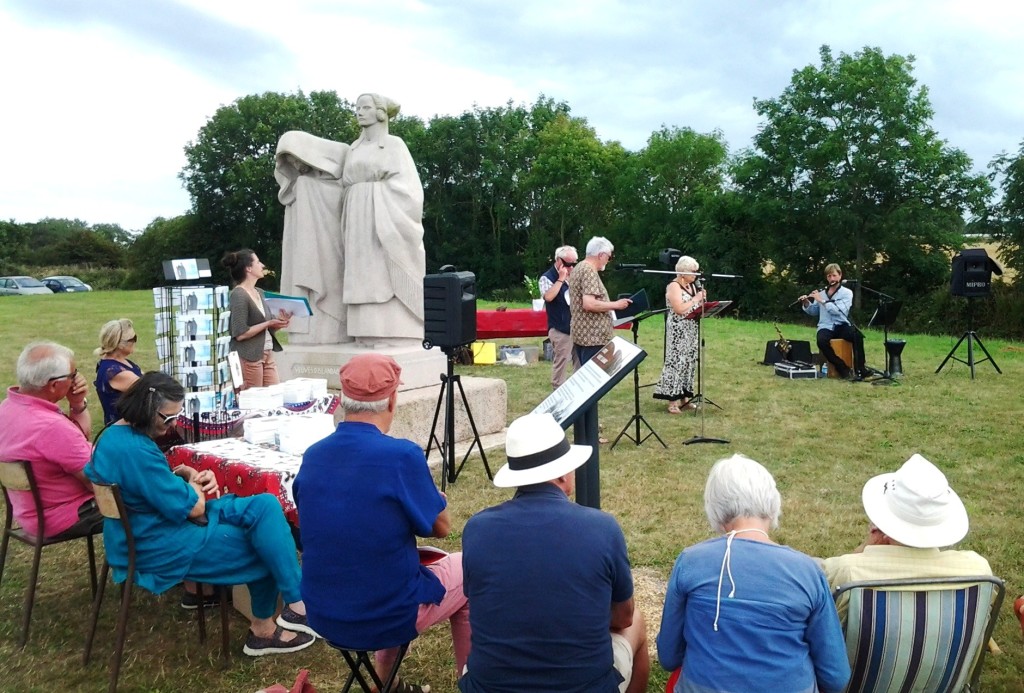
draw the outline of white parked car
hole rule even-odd
[[[0,277],[0,295],[52,294],[53,293],[50,289],[37,279],[27,276],[10,276],[6,277]]]

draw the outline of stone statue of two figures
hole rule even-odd
[[[281,290],[284,294],[307,297],[314,315],[307,320],[293,319],[289,332],[290,344],[329,345],[356,341],[367,346],[417,344],[423,340],[423,279],[425,272],[422,219],[423,189],[412,158],[403,140],[388,133],[388,121],[399,113],[399,104],[377,94],[363,94],[356,101],[356,119],[363,132],[351,145],[323,139],[301,131],[286,131],[277,144],[275,177],[280,186],[279,201],[286,206],[282,250]]]

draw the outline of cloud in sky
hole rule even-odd
[[[1024,109],[1024,48],[1016,32],[1024,22],[1024,7],[981,0],[966,5],[950,0],[923,5],[902,0],[822,3],[809,0],[704,2],[665,0],[631,3],[618,0],[508,1],[404,0],[358,4],[321,0],[295,0],[288,4],[257,0],[149,0],[11,0],[0,7],[2,87],[6,105],[0,112],[9,164],[0,178],[0,218],[29,222],[46,216],[82,218],[90,223],[111,222],[139,230],[157,216],[173,216],[186,211],[190,203],[176,176],[184,165],[183,147],[218,108],[252,92],[333,90],[350,100],[363,91],[378,91],[401,101],[404,113],[424,118],[512,102],[532,102],[541,94],[569,103],[575,115],[585,117],[601,137],[637,150],[662,125],[722,131],[734,152],[748,146],[759,124],[752,100],[775,97],[788,85],[793,71],[817,62],[820,45],[829,44],[835,54],[876,46],[888,54],[916,55],[915,78],[928,88],[939,136],[971,155],[979,171],[1000,151],[1017,151],[1024,134],[1020,114]]]

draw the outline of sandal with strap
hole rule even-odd
[[[422,685],[411,684],[404,680],[400,680],[397,685],[393,686],[391,689],[391,693],[430,693],[431,689],[429,685]]]
[[[669,414],[681,414],[682,410],[678,404],[674,402],[668,405],[667,410]]]

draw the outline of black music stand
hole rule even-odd
[[[425,458],[429,459],[432,444],[435,444],[442,457],[441,486],[442,493],[446,488],[447,483],[454,483],[469,457],[474,447],[478,447],[489,481],[493,479],[468,401],[461,383],[460,375],[454,373],[454,365],[456,358],[456,352],[462,347],[442,347],[447,363],[447,372],[440,375],[442,384],[437,401],[430,434],[425,452]],[[473,440],[458,467],[455,466],[455,441],[454,386],[458,385],[458,389],[473,435]],[[443,402],[445,406],[445,414],[443,439],[439,442],[436,435],[437,424]]]
[[[872,385],[880,385],[899,384],[890,366],[888,355],[888,330],[897,318],[902,307],[902,301],[896,300],[862,285],[862,289],[878,294],[879,298],[878,306],[868,323],[869,327],[883,326],[883,351],[885,355],[885,369],[881,377],[872,381]]]
[[[1002,372],[976,333],[973,328],[973,305],[974,297],[967,297],[968,328],[946,356],[934,373],[938,374],[949,360],[955,360],[969,366],[972,381],[975,377],[975,365],[989,361],[998,373],[1002,375]],[[967,361],[957,357],[954,355],[960,346],[965,340],[967,341],[968,355]],[[987,358],[976,361],[974,357],[974,345],[975,341]]]
[[[731,441],[724,439],[708,437],[704,435],[705,420],[704,409],[704,404],[710,404],[720,409],[723,409],[703,394],[703,365],[705,354],[705,346],[702,329],[703,319],[720,314],[730,307],[733,301],[711,301],[705,303],[686,317],[695,316],[698,321],[698,345],[699,343],[697,370],[698,391],[689,402],[697,402],[696,407],[700,410],[701,422],[701,434],[693,437],[683,442],[684,445],[699,443],[717,443],[726,444]]]
[[[639,378],[639,368],[635,368],[633,372],[634,390],[634,414],[611,444],[609,450],[613,449],[620,439],[624,436],[634,442],[637,447],[653,435],[666,449],[667,446],[640,412],[640,402],[639,393],[640,389]],[[631,324],[634,345],[638,344],[638,331],[640,322],[655,315],[667,313],[668,308],[641,313],[635,316]],[[641,438],[641,422],[645,425],[650,432]],[[627,431],[635,422],[635,435],[630,435]]]

